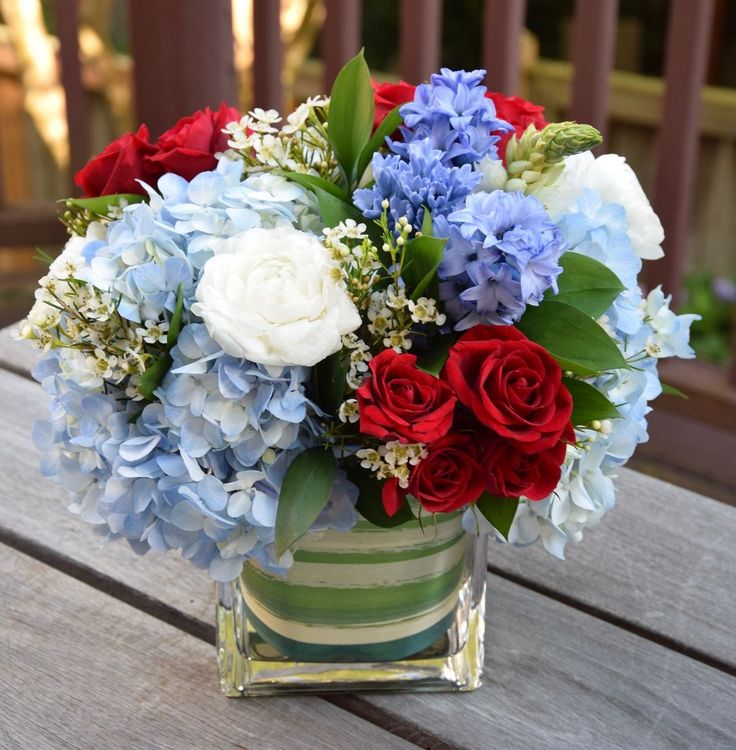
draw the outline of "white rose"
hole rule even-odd
[[[357,309],[350,299],[328,252],[314,235],[285,226],[271,229],[255,228],[240,233],[220,243],[217,253],[205,263],[192,311],[202,317],[210,335],[226,353],[258,363],[277,366],[292,365],[312,366],[341,348],[341,336],[360,327],[361,320]]]
[[[539,196],[554,218],[570,211],[583,189],[589,188],[598,192],[604,203],[615,203],[624,207],[628,219],[628,233],[633,249],[640,258],[650,260],[661,258],[664,254],[661,245],[664,239],[664,230],[635,174],[622,155],[606,154],[595,159],[590,151],[569,157],[565,161],[565,168],[559,180],[552,186],[541,191]]]

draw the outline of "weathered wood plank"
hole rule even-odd
[[[0,329],[0,367],[22,373],[29,373],[39,357],[39,351],[31,342],[25,341],[15,341],[13,338],[13,331],[18,327],[15,325]]]
[[[568,560],[558,561],[541,548],[519,550],[503,545],[492,545],[488,556],[491,566],[589,605],[715,657],[730,665],[736,665],[733,624],[736,619],[736,601],[723,593],[731,590],[736,569],[736,508],[632,471],[623,470],[618,480],[618,506],[598,527],[585,532],[586,538],[578,545],[568,547]]]
[[[476,693],[438,696],[419,694],[397,697],[384,695],[371,696],[371,702],[383,709],[422,719],[423,727],[449,742],[469,750],[496,748],[608,750],[630,748],[638,750],[707,748],[711,750],[733,748],[736,726],[732,708],[736,699],[736,681],[725,674],[505,580],[489,575],[485,684]]]
[[[735,661],[731,625],[736,619],[736,601],[731,597],[723,597],[722,592],[730,587],[736,564],[736,547],[731,541],[736,532],[736,509],[636,472],[623,469],[618,484],[618,506],[599,527],[586,532],[586,539],[579,545],[568,547],[568,561],[558,561],[540,547],[521,550],[492,544],[488,558],[493,569],[555,591],[561,595],[671,639],[733,665]],[[7,414],[5,423],[16,444],[29,446],[30,423],[45,413],[34,385],[0,374],[0,388],[14,392],[13,409]],[[10,361],[20,368],[32,363],[35,353],[10,340],[6,331],[0,333],[0,364]],[[21,487],[35,470],[36,458],[31,448],[22,449],[13,470]],[[38,501],[46,494],[61,499],[59,491],[30,481],[28,489]],[[39,523],[33,534],[47,534],[46,543],[54,544],[50,528]],[[76,524],[76,520],[59,519],[59,524]],[[142,563],[140,575],[145,579],[147,567]],[[21,353],[8,355],[9,347]]]
[[[362,699],[380,710],[422,727],[453,746],[488,748],[490,738],[501,747],[535,748],[564,746],[574,748],[657,747],[727,747],[736,728],[728,711],[735,683],[728,675],[492,574],[489,578],[487,685],[472,695],[366,696]],[[133,587],[195,619],[211,624],[211,587],[203,575],[175,559],[153,561],[137,558],[119,543],[100,551],[91,530],[62,510],[61,493],[35,474],[36,457],[27,437],[30,419],[44,410],[35,385],[9,373],[0,373],[0,392],[13,407],[4,417],[7,438],[0,442],[0,467],[6,480],[0,527],[47,545],[74,560],[94,567],[112,580]],[[691,609],[703,606],[696,589],[686,589]],[[709,602],[712,617],[718,617],[720,600]]]
[[[311,750],[318,748],[410,748],[414,746],[318,698],[248,700],[247,707],[218,695],[213,647],[6,546],[0,544],[0,651],[3,667],[0,673],[0,748],[75,749],[155,748],[159,749],[260,747]]]

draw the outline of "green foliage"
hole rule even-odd
[[[321,217],[326,227],[333,227],[347,219],[353,219],[359,223],[365,221],[364,217],[354,206],[320,187],[314,187],[313,191],[317,199]]]
[[[570,392],[573,399],[573,409],[571,421],[575,425],[586,425],[595,420],[611,419],[620,417],[619,412],[606,396],[591,384],[574,378],[564,377],[562,382]]]
[[[388,516],[383,507],[382,500],[382,483],[376,479],[370,472],[356,465],[348,470],[348,477],[359,489],[359,495],[356,507],[361,516],[371,523],[382,528],[391,528],[407,522],[414,518],[409,505],[406,501],[394,516]]]
[[[331,355],[312,368],[311,375],[311,387],[314,400],[326,413],[332,416],[336,415],[344,399],[346,383],[346,377],[350,366],[342,350]]]
[[[165,376],[172,364],[172,359],[169,353],[166,352],[158,357],[153,358],[143,374],[142,374],[138,389],[141,394],[146,400],[151,401],[154,399],[154,392]]]
[[[348,194],[352,192],[353,187],[357,180],[357,171],[359,159],[371,136],[374,117],[374,101],[369,70],[361,50],[356,56],[347,62],[338,75],[332,88],[328,120],[328,135],[330,143],[345,176]]]
[[[489,522],[506,540],[519,503],[519,498],[506,498],[491,495],[485,491],[478,500],[476,504],[477,508]]]
[[[666,383],[662,383],[662,395],[670,395],[679,398],[687,400],[690,398],[684,392],[677,388]]]
[[[111,208],[119,207],[122,202],[123,205],[143,202],[144,196],[137,194],[113,194],[90,198],[68,198],[65,202],[67,206],[73,206],[90,212],[99,216],[106,216],[109,212]]]
[[[183,288],[180,284],[178,289],[175,307],[169,326],[165,351],[157,357],[152,358],[141,378],[138,390],[146,400],[152,401],[154,397],[154,392],[164,378],[172,363],[170,351],[176,343],[181,329],[183,310]]]
[[[579,310],[567,304],[553,300],[544,300],[538,307],[529,306],[516,327],[529,338],[542,346],[554,356],[563,369],[585,377],[613,369],[630,369],[628,364],[613,340],[592,318]]]
[[[449,350],[458,338],[452,334],[441,334],[434,337],[431,342],[430,348],[419,356],[417,362],[417,367],[422,370],[437,377],[438,377],[444,366],[448,356]]]
[[[408,241],[404,247],[403,260],[401,275],[411,293],[411,297],[414,301],[424,294],[437,300],[439,293],[439,285],[437,271],[442,259],[443,251],[446,240],[422,234]]]
[[[399,126],[403,121],[398,109],[403,105],[399,105],[390,112],[382,121],[371,138],[361,152],[358,161],[355,174],[356,183],[359,182],[369,164],[374,153],[384,145],[386,137],[391,135]]]
[[[550,289],[545,295],[545,299],[551,299],[568,304],[595,318],[602,316],[613,302],[624,289],[623,285],[615,274],[606,266],[596,260],[576,252],[566,252],[559,261],[564,271],[558,277],[559,294],[554,295]]]
[[[315,447],[299,454],[288,467],[281,489],[275,527],[275,541],[276,553],[279,557],[306,533],[316,520],[327,503],[332,490],[336,466],[333,453],[320,447]]]
[[[272,173],[280,175],[294,182],[311,191],[315,192],[319,189],[328,193],[345,203],[350,204],[350,199],[346,192],[339,186],[329,181],[315,175],[281,170],[273,170]]]

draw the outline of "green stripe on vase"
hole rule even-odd
[[[246,562],[241,578],[245,604],[256,632],[286,657],[297,660],[392,660],[404,658],[427,647],[442,634],[453,617],[465,566],[466,535],[462,530],[460,514],[452,514],[424,530],[414,521],[392,529],[362,528],[358,526],[348,532],[311,532],[304,537],[295,553],[295,563],[285,577],[264,570],[257,562]]]

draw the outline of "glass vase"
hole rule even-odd
[[[217,621],[218,664],[222,692],[231,697],[296,692],[379,690],[464,691],[480,687],[483,659],[486,559],[486,538],[464,532],[460,514],[445,514],[426,521],[423,529],[416,520],[385,530],[362,520],[349,532],[327,531],[307,533],[298,543],[293,566],[285,576],[270,572],[255,562],[247,562],[239,579],[218,586]]]

